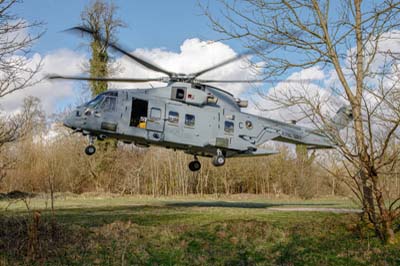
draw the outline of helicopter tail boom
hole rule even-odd
[[[267,156],[277,154],[280,152],[275,150],[269,149],[262,149],[258,148],[257,150],[253,151],[247,151],[243,153],[239,153],[231,157],[246,157],[263,156]]]
[[[339,130],[341,130],[348,126],[348,125],[353,118],[351,106],[342,106],[337,112],[333,118],[332,117],[332,122],[334,127]]]

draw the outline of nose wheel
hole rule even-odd
[[[201,163],[198,161],[197,156],[195,156],[193,162],[192,160],[189,164],[189,169],[193,172],[199,171],[201,167]]]
[[[93,155],[96,151],[96,149],[94,145],[94,141],[95,137],[93,136],[89,136],[89,145],[85,148],[85,152],[87,156]]]
[[[85,150],[86,155],[90,155],[89,156],[94,154],[96,151],[96,149],[94,145],[90,145],[86,147]]]

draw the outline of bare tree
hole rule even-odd
[[[40,99],[33,97],[24,98],[22,109],[18,114],[14,115],[0,117],[0,183],[5,178],[9,170],[15,168],[17,161],[17,156],[13,156],[9,153],[6,152],[10,145],[22,139],[28,135],[42,132],[44,130],[45,120],[44,112],[42,110],[40,106]]]
[[[208,9],[204,8],[213,25],[214,29],[231,39],[241,39],[246,46],[254,48],[256,53],[266,64],[261,66],[265,77],[289,74],[296,70],[314,67],[318,69],[332,72],[336,82],[331,84],[329,96],[320,90],[312,90],[312,84],[300,84],[282,91],[272,90],[264,95],[279,108],[288,108],[294,106],[306,116],[337,145],[345,160],[343,164],[349,176],[354,182],[353,191],[359,198],[370,221],[374,226],[376,234],[386,243],[394,243],[395,239],[393,222],[400,217],[399,198],[388,198],[383,181],[384,177],[390,175],[393,168],[398,162],[400,149],[398,147],[400,114],[399,103],[399,75],[394,72],[394,67],[399,64],[379,52],[383,43],[393,40],[393,36],[400,27],[400,2],[395,0],[388,0],[364,3],[360,0],[323,1],[313,0],[277,0],[267,1],[259,0],[237,1],[232,2],[221,0],[222,10],[220,14],[211,14]],[[349,106],[353,117],[352,129],[346,137],[334,126],[330,118],[330,109],[335,105],[331,98],[336,98]],[[267,47],[264,51],[256,48],[261,46]]]
[[[20,90],[33,85],[39,81],[34,79],[40,67],[40,63],[32,65],[26,56],[30,53],[30,49],[34,42],[40,38],[44,32],[42,30],[43,22],[29,22],[11,13],[11,9],[22,1],[14,0],[5,0],[0,2],[0,87],[0,98],[5,96],[15,91]],[[36,31],[36,33],[29,33],[32,31]]]
[[[43,125],[44,115],[41,109],[40,104],[40,99],[33,97],[26,97],[22,107],[22,111],[17,114],[6,117],[0,118],[0,150],[3,145],[9,143],[14,142],[26,135],[26,134],[38,129],[38,125]]]
[[[11,13],[13,7],[22,1],[15,0],[0,1],[0,98],[14,92],[31,86],[40,81],[36,77],[42,63],[32,64],[29,59],[30,49],[34,42],[40,38],[44,32],[42,30],[43,22],[29,22]],[[6,143],[13,142],[22,137],[30,125],[31,113],[33,107],[37,107],[37,102],[32,99],[26,99],[23,110],[20,114],[8,116],[0,112],[0,147]],[[36,31],[36,33],[31,33],[31,31]]]

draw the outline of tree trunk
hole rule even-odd
[[[384,222],[384,240],[386,244],[396,244],[397,242],[395,236],[395,234],[393,228],[392,222],[389,220],[385,221]]]
[[[373,192],[371,186],[368,185],[368,181],[369,177],[367,173],[365,173],[364,169],[360,171],[360,177],[362,186],[363,198],[363,206],[364,210],[368,215],[370,219],[373,223],[376,223],[375,206]]]

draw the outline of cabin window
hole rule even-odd
[[[169,111],[168,120],[168,122],[173,123],[177,123],[175,124],[179,123],[179,113],[174,111]]]
[[[193,127],[195,124],[195,116],[190,114],[186,114],[185,117],[185,125],[188,126]]]
[[[176,99],[183,100],[185,97],[185,90],[181,88],[177,88],[176,93]]]
[[[172,87],[171,90],[171,99],[179,101],[185,101],[187,90],[186,92],[187,88],[185,87]]]
[[[115,111],[116,107],[116,103],[117,99],[116,97],[106,97],[103,101],[100,106],[100,110],[101,109],[106,112],[111,112]]]
[[[247,120],[245,123],[247,129],[252,129],[253,127],[253,125],[251,121]]]
[[[227,133],[233,133],[234,131],[234,123],[230,121],[225,121],[224,131]]]
[[[150,114],[150,118],[154,120],[160,120],[161,118],[161,109],[157,108],[151,108]]]

